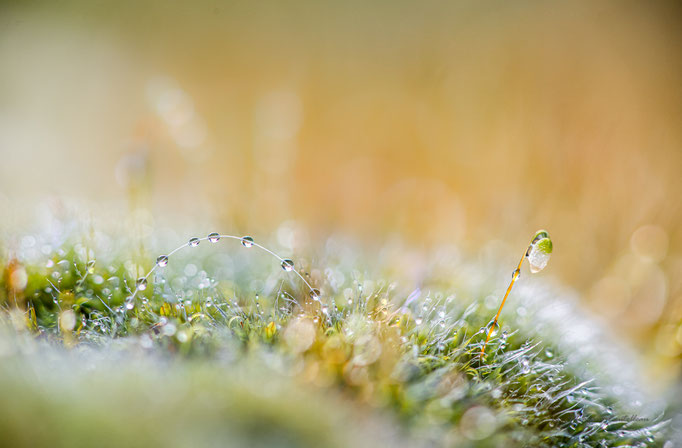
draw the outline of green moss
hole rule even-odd
[[[5,275],[0,288],[19,300],[2,312],[3,343],[11,357],[0,363],[0,408],[17,418],[0,419],[0,431],[20,446],[87,444],[87,440],[100,440],[105,445],[182,446],[186,443],[267,446],[336,446],[386,444],[413,446],[577,446],[661,445],[665,427],[660,421],[633,417],[617,397],[606,394],[595,379],[568,368],[560,350],[543,343],[543,335],[500,332],[490,340],[484,358],[480,354],[490,310],[478,305],[486,296],[474,297],[473,302],[452,298],[463,295],[456,281],[442,284],[427,295],[409,304],[385,282],[354,281],[335,289],[325,283],[322,302],[313,301],[300,284],[257,264],[279,286],[259,295],[257,302],[247,278],[198,286],[182,272],[165,272],[136,298],[132,310],[124,306],[134,284],[123,256],[108,263],[89,264],[72,249],[63,247],[61,256],[55,255],[50,268],[25,264],[29,281],[23,292],[11,291]],[[73,332],[59,330],[59,320],[66,309],[75,311],[77,322]],[[372,429],[355,433],[364,424],[347,417],[357,413],[366,415]],[[210,270],[211,258],[192,261]],[[350,268],[342,261],[339,266],[351,277]],[[505,315],[510,329],[518,324]]]

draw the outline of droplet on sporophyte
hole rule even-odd
[[[140,277],[136,282],[136,286],[138,290],[142,291],[146,289],[147,287],[147,279],[143,277]]]
[[[208,240],[212,243],[217,243],[220,239],[220,235],[219,233],[213,232],[208,235]]]
[[[313,300],[318,301],[319,301],[321,294],[319,289],[315,289],[315,288],[310,290],[310,296]]]
[[[159,267],[163,267],[167,266],[168,262],[168,256],[164,255],[162,255],[157,258],[156,263]]]
[[[532,241],[526,254],[529,264],[531,273],[536,273],[544,269],[547,265],[553,249],[553,244],[546,231],[538,231]]]
[[[281,265],[283,269],[284,270],[288,272],[293,271],[294,267],[294,262],[290,259],[284,259],[281,264]]]
[[[194,237],[190,239],[188,243],[189,246],[194,247],[198,246],[200,242],[199,238]]]
[[[244,247],[249,248],[251,248],[252,247],[254,243],[254,239],[250,236],[243,236],[241,239],[241,243]]]
[[[491,321],[486,327],[486,333],[488,333],[490,337],[494,337],[499,331],[500,327],[499,323],[496,321]]]

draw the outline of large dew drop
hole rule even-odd
[[[163,267],[167,266],[168,262],[168,256],[164,255],[162,255],[157,258],[156,263],[159,267]]]
[[[284,259],[281,264],[282,268],[286,271],[291,272],[289,271],[293,271],[294,267],[294,262],[290,259]]]
[[[529,263],[531,273],[536,273],[544,269],[547,265],[551,255],[553,247],[552,241],[546,231],[538,231],[536,234],[526,255]]]
[[[147,279],[143,277],[141,277],[137,280],[136,285],[138,290],[142,291],[146,289],[147,287]]]
[[[500,327],[499,323],[498,322],[493,320],[487,325],[485,330],[489,337],[493,337],[496,336],[499,331]]]
[[[213,232],[208,235],[208,240],[212,243],[217,243],[220,239],[220,234]]]
[[[254,239],[252,237],[248,236],[245,236],[241,238],[241,243],[244,247],[248,248],[252,247],[254,243]]]
[[[198,246],[200,242],[199,238],[193,237],[195,238],[191,238],[188,243],[190,245],[188,246],[194,247]]]

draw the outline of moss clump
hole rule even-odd
[[[397,446],[653,446],[663,444],[665,422],[633,416],[619,398],[604,391],[604,384],[566,363],[567,355],[540,332],[516,331],[514,318],[491,337],[484,358],[480,355],[490,314],[482,291],[468,300],[456,279],[450,283],[434,280],[431,293],[415,292],[408,297],[395,283],[365,279],[342,260],[325,274],[308,268],[304,278],[323,291],[322,298],[311,297],[296,278],[255,263],[247,268],[264,274],[260,283],[241,276],[238,264],[233,264],[233,280],[217,279],[207,273],[230,262],[207,255],[195,257],[189,262],[176,261],[178,270],[158,271],[128,307],[135,283],[135,265],[121,256],[104,263],[90,261],[92,253],[65,246],[41,263],[6,262],[1,288],[4,298],[0,407],[13,418],[0,419],[0,431],[17,446],[78,445],[181,446],[189,444],[236,446],[334,446],[390,444]],[[26,279],[20,290],[11,280],[23,269]]]

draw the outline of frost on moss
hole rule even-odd
[[[17,446],[88,444],[89,439],[116,446],[252,445],[265,446],[655,446],[665,442],[665,421],[656,416],[631,369],[623,367],[628,354],[613,355],[597,327],[572,304],[570,293],[522,279],[501,316],[501,329],[491,337],[485,356],[480,357],[486,326],[508,274],[487,261],[464,262],[453,252],[441,251],[425,257],[417,289],[413,264],[400,262],[404,247],[386,247],[369,267],[358,263],[360,251],[343,242],[329,241],[326,252],[313,256],[318,265],[300,259],[304,279],[323,293],[314,298],[301,282],[268,258],[245,255],[236,241],[237,247],[218,251],[211,245],[173,259],[149,277],[146,289],[138,291],[134,307],[126,307],[139,274],[137,264],[157,259],[152,254],[133,263],[126,252],[97,258],[97,250],[75,242],[49,253],[6,262],[1,288],[4,304],[0,342],[0,407],[9,418],[0,419],[0,431]],[[26,283],[20,290],[12,282],[18,269],[25,273]]]

